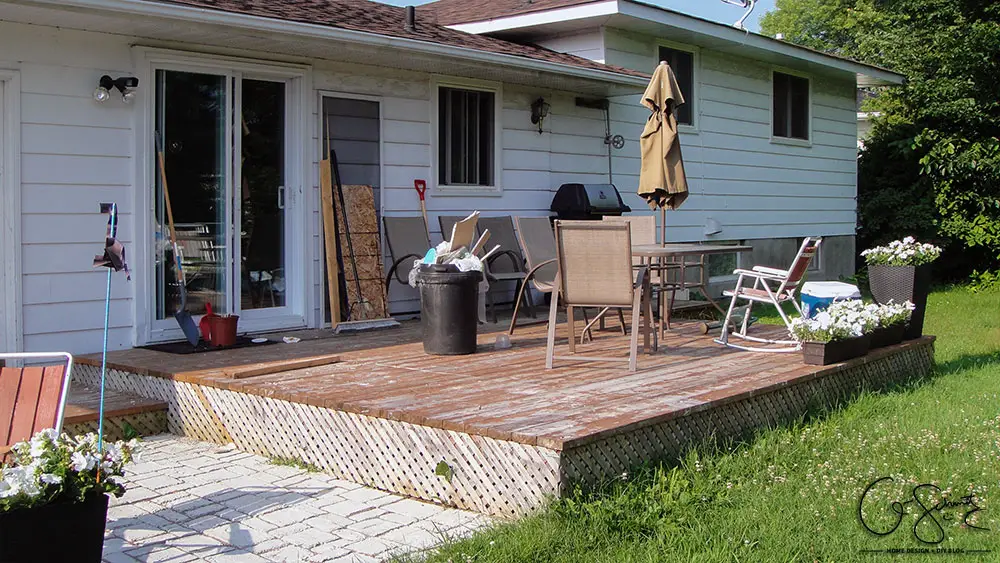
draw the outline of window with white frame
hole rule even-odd
[[[809,79],[776,71],[773,74],[773,110],[772,115],[773,137],[778,138],[784,138],[808,141],[810,136],[810,88]]]
[[[695,84],[695,54],[692,52],[660,45],[658,53],[660,61],[665,61],[673,70],[682,94],[685,100],[685,104],[678,107],[677,112],[677,120],[679,125],[694,126]]]
[[[445,86],[438,86],[438,141],[437,145],[438,159],[438,186],[467,186],[488,187],[495,186],[496,140],[496,101],[497,93],[493,91]]]

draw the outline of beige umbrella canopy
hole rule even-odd
[[[688,188],[683,164],[675,114],[676,108],[685,103],[674,73],[665,61],[658,65],[640,103],[651,111],[640,140],[641,154],[641,166],[638,195],[642,196],[653,209],[677,209],[688,196]]]

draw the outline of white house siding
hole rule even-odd
[[[99,254],[108,216],[99,215],[98,202],[113,201],[119,205],[121,225],[119,238],[129,246],[133,242],[133,166],[132,109],[120,103],[98,105],[90,98],[101,74],[121,75],[133,72],[129,49],[125,38],[0,22],[0,68],[19,70],[21,79],[21,211],[22,265],[21,280],[22,310],[18,313],[25,351],[62,350],[82,352],[100,349],[104,312],[106,271],[92,268],[93,256]],[[117,276],[113,285],[109,343],[112,348],[127,347],[132,342],[133,292],[122,276]]]
[[[568,53],[603,63],[605,58],[604,35],[599,27],[578,32],[562,34],[555,36],[532,38],[531,42],[558,52]]]
[[[668,215],[668,239],[680,241],[704,239],[703,226],[709,216],[720,222],[724,230],[715,239],[767,239],[822,235],[854,235],[856,216],[856,119],[853,82],[812,75],[812,144],[808,148],[771,142],[771,65],[702,48],[696,78],[696,132],[682,132],[681,141],[691,196],[681,209]],[[633,191],[638,184],[639,158],[638,138],[649,112],[639,105],[639,95],[613,98],[611,110],[613,132],[626,136],[626,147],[613,153],[614,182],[624,191]],[[656,66],[658,39],[612,29],[605,29],[605,55],[607,63],[651,72]],[[629,200],[636,207],[638,197]]]
[[[100,350],[106,271],[91,268],[107,221],[96,207],[102,201],[117,201],[121,219],[119,236],[133,254],[145,251],[134,244],[134,200],[147,186],[136,186],[135,152],[141,143],[135,138],[137,110],[114,99],[104,104],[95,103],[91,96],[100,75],[137,75],[131,37],[0,22],[0,67],[21,72],[22,138],[21,180],[23,259],[21,277],[22,307],[19,316],[25,351],[62,349],[81,354]],[[503,89],[501,194],[485,196],[436,195],[431,170],[431,75],[314,60],[310,74],[312,86],[308,111],[313,117],[303,133],[309,141],[313,164],[305,178],[308,245],[305,270],[311,292],[306,323],[318,327],[323,317],[322,245],[318,189],[318,159],[321,152],[318,103],[321,93],[378,97],[382,105],[382,202],[384,215],[412,215],[420,212],[413,179],[426,179],[431,187],[427,202],[434,242],[440,241],[436,218],[440,214],[459,215],[478,209],[486,215],[547,215],[553,192],[562,182],[607,182],[608,165],[602,112],[575,107],[574,94],[505,85]],[[144,317],[146,304],[134,301],[136,283],[114,277],[109,347],[120,350],[136,344],[135,324]],[[390,310],[404,312],[418,310],[413,290],[393,283]],[[530,102],[543,95],[552,107],[541,135],[530,121]],[[210,51],[193,44],[179,47],[189,52]],[[150,84],[141,84],[139,96],[152,95]],[[134,271],[136,280],[150,274]]]

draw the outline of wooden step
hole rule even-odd
[[[132,394],[107,389],[105,393],[105,418],[104,431],[106,440],[119,440],[139,436],[148,436],[167,432],[167,403]],[[74,435],[98,431],[100,396],[99,388],[73,382],[64,414],[64,432]]]

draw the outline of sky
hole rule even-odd
[[[726,24],[732,24],[739,20],[745,10],[737,6],[730,5],[718,0],[643,0],[644,2],[669,8],[681,12],[711,20]],[[751,16],[747,22],[748,27],[753,31],[759,31],[759,19],[765,12],[775,9],[775,0],[760,0]],[[398,5],[417,5],[426,3],[431,0],[381,0],[386,3]]]

